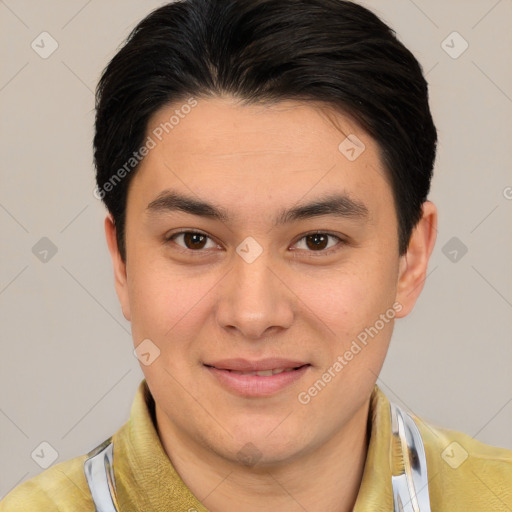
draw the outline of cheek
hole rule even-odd
[[[365,262],[361,260],[360,264],[348,266],[342,270],[335,271],[331,270],[323,276],[319,274],[309,278],[297,280],[295,288],[305,307],[313,312],[315,317],[321,322],[329,339],[336,339],[337,343],[342,345],[346,343],[378,319],[380,314],[384,313],[393,305],[396,289],[391,268],[387,273],[383,264],[371,266],[370,262]]]
[[[204,272],[196,275],[181,273],[179,268],[170,269],[167,263],[148,258],[146,261],[140,260],[140,263],[129,278],[129,296],[132,319],[132,331],[135,345],[148,338],[155,342],[162,352],[175,354],[180,351],[189,350],[189,341],[197,337],[199,331],[206,322],[206,317],[211,306],[207,292],[215,286],[216,276]]]
[[[136,344],[139,337],[148,338],[162,341],[180,318],[184,316],[192,299],[191,295],[194,291],[178,276],[172,276],[161,266],[156,265],[154,261],[139,260],[138,265],[133,270],[128,279],[130,307],[132,316],[132,330]]]

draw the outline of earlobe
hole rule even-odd
[[[400,259],[400,265],[397,289],[397,301],[401,303],[402,309],[396,317],[403,317],[411,312],[423,288],[427,273],[428,262],[435,244],[437,232],[437,208],[431,201],[425,201],[422,206],[422,217],[412,232],[407,251]]]
[[[116,227],[113,219],[110,213],[106,216],[104,224],[106,239],[113,266],[115,285],[117,295],[120,302],[124,317],[129,321],[131,320],[129,302],[129,298],[127,280],[127,275],[126,264],[121,257],[118,247],[116,233]]]

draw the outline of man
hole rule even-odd
[[[437,139],[428,104],[428,89],[418,62],[375,15],[355,3],[338,0],[188,0],[160,7],[139,24],[105,70],[98,87],[95,143],[98,195],[109,209],[104,228],[113,263],[116,289],[124,316],[131,322],[134,343],[145,377],[136,395],[129,422],[91,453],[54,466],[16,489],[0,504],[0,511],[262,511],[496,511],[512,509],[512,452],[479,443],[462,433],[434,427],[390,403],[375,383],[389,346],[395,319],[408,315],[421,291],[436,235],[437,211],[428,197]]]

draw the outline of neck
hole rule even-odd
[[[174,467],[191,492],[212,512],[224,512],[237,509],[246,512],[259,512],[278,509],[283,512],[303,512],[309,510],[322,510],[326,512],[350,512],[354,507],[361,482],[366,458],[369,439],[368,427],[369,399],[356,413],[345,427],[326,442],[291,460],[268,464],[257,464],[252,467],[244,466],[237,462],[220,456],[189,439],[185,438],[162,419],[162,412],[157,408],[156,414],[159,433],[162,444]]]

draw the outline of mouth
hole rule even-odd
[[[219,368],[215,366],[205,364],[206,367],[213,368],[220,370],[226,371],[234,374],[241,375],[256,375],[262,377],[268,377],[279,374],[287,372],[292,372],[309,365],[310,364],[306,364],[295,367],[285,368],[277,368],[265,370],[255,371],[242,371],[226,368]]]
[[[275,360],[269,359],[257,362],[238,359],[239,360],[228,360],[211,364],[204,363],[204,366],[221,386],[232,393],[246,397],[264,397],[274,395],[300,380],[312,364],[294,361]]]

